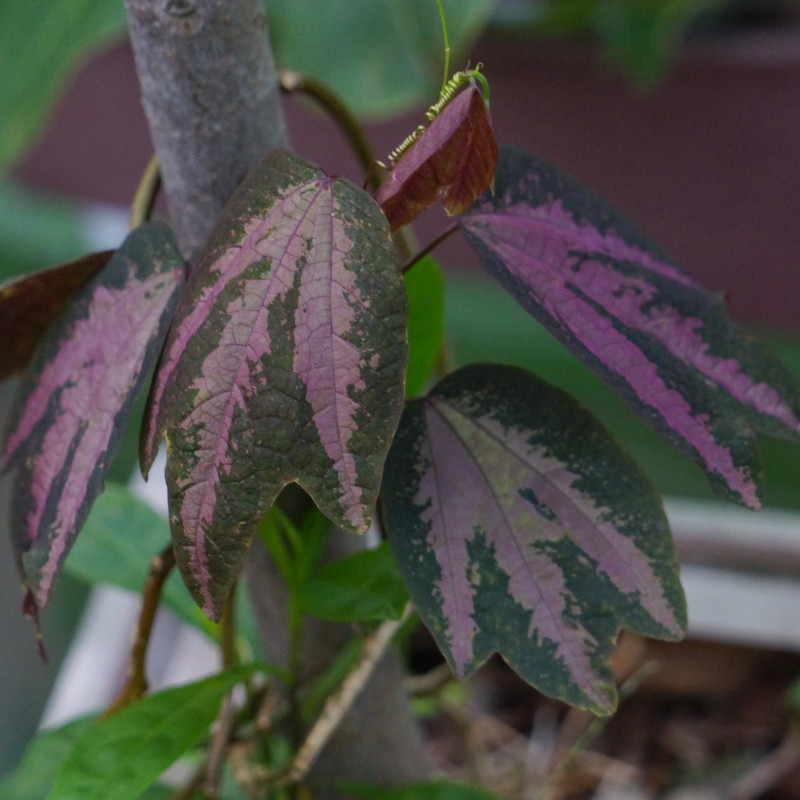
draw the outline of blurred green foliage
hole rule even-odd
[[[695,26],[713,19],[721,12],[735,4],[736,0],[506,0],[495,13],[495,23],[504,30],[525,31],[537,35],[583,37],[597,42],[603,54],[622,69],[637,86],[645,89],[654,86],[665,73],[687,33]]]

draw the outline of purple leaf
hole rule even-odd
[[[330,177],[291,153],[275,151],[257,165],[231,202],[192,277],[169,338],[151,394],[142,447],[143,472],[149,469],[162,434],[167,438],[171,526],[177,561],[190,591],[208,616],[216,619],[249,545],[255,527],[286,483],[296,482],[306,489],[323,512],[338,525],[360,533],[368,527],[376,499],[384,461],[402,409],[406,359],[406,304],[401,275],[385,218],[369,195],[346,181]]]
[[[487,269],[522,305],[614,389],[665,438],[704,468],[716,490],[754,509],[760,506],[760,460],[753,427],[772,435],[797,438],[800,428],[800,393],[794,380],[757,342],[739,332],[726,315],[719,296],[708,292],[684,274],[625,220],[585,188],[540,159],[506,148],[502,153],[493,195],[485,195],[460,222]]]
[[[31,357],[39,340],[52,321],[74,295],[75,291],[92,277],[108,262],[113,252],[107,251],[88,255],[76,260],[12,280],[0,285],[0,339],[4,344],[0,354],[0,381],[24,369]]]
[[[459,678],[469,675],[494,652],[499,652],[524,679],[547,694],[605,714],[613,709],[616,693],[607,660],[619,629],[624,626],[646,635],[669,639],[681,637],[685,627],[685,606],[675,554],[660,500],[633,462],[589,412],[569,396],[519,368],[475,364],[449,375],[426,397],[406,407],[388,459],[382,497],[387,534],[400,572],[420,614]]]
[[[449,215],[459,214],[468,209],[484,190],[491,185],[498,158],[498,150],[483,93],[473,78],[468,87],[450,101],[388,175],[376,194],[376,199],[389,220],[392,232],[407,225],[441,196],[442,204]]]
[[[65,558],[103,485],[103,477],[115,454],[123,428],[162,343],[182,285],[183,265],[171,232],[163,225],[149,224],[134,231],[93,280],[80,289],[41,340],[21,384],[5,432],[2,466],[17,471],[11,511],[11,530],[24,583],[38,606],[44,606]]]

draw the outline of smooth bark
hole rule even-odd
[[[130,32],[144,105],[165,188],[172,224],[186,256],[192,255],[203,245],[224,205],[254,162],[275,146],[288,146],[288,137],[280,107],[277,77],[266,33],[263,4],[257,0],[125,0]]]

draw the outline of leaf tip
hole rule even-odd
[[[49,660],[45,646],[43,634],[39,619],[39,606],[31,588],[27,588],[23,601],[23,614],[31,620],[33,624],[37,647],[40,657],[45,664],[49,664]]]

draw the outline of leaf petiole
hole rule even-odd
[[[161,176],[157,157],[153,155],[142,174],[138,184],[131,204],[130,217],[130,227],[132,231],[151,218],[156,198],[161,187]]]

